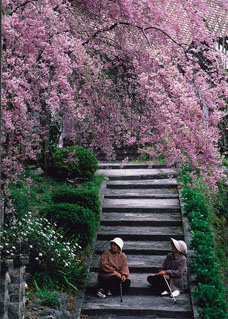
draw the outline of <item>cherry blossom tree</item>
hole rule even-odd
[[[215,49],[215,42],[216,36],[212,31],[207,29],[207,21],[213,12],[210,2],[202,1],[141,1],[77,1],[76,5],[86,17],[87,25],[89,20],[94,30],[89,35],[84,44],[88,49],[95,51],[98,46],[106,54],[104,59],[110,71],[118,65],[118,84],[125,89],[120,98],[114,106],[112,120],[108,126],[101,124],[103,139],[102,145],[106,145],[107,137],[110,136],[110,141],[119,134],[119,138],[126,144],[138,143],[142,150],[154,158],[165,155],[167,164],[178,164],[190,162],[193,168],[200,168],[205,179],[213,184],[222,174],[220,163],[221,158],[218,149],[219,132],[218,123],[224,115],[224,110],[227,94],[227,82],[221,62],[221,56]],[[227,4],[221,0],[220,4],[227,8]],[[110,117],[112,105],[108,105]],[[92,119],[96,118],[96,114],[92,113]],[[124,113],[124,117],[120,119],[119,115]],[[96,129],[99,123],[96,119]],[[119,73],[122,67],[123,74]]]
[[[152,1],[120,0],[5,0],[3,6],[3,34],[2,103],[2,165],[4,181],[16,179],[29,161],[36,159],[40,151],[44,154],[45,168],[48,166],[50,143],[57,143],[57,139],[51,141],[51,128],[62,135],[76,144],[80,141],[89,146],[91,150],[102,149],[110,159],[114,152],[114,147],[125,145],[137,145],[142,153],[146,153],[155,159],[165,155],[166,163],[180,165],[189,161],[193,168],[200,168],[203,177],[213,185],[222,176],[221,159],[218,149],[219,132],[218,123],[223,116],[227,94],[227,85],[226,78],[221,62],[221,54],[215,50],[215,33],[207,28],[207,18],[211,13],[210,1],[176,0],[173,7],[173,1],[163,0]]]

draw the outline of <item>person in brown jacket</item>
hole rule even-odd
[[[124,244],[122,239],[117,237],[110,241],[110,249],[104,251],[101,257],[99,265],[98,281],[98,285],[99,289],[97,293],[97,297],[104,299],[108,296],[112,295],[116,295],[120,293],[120,284],[122,284],[122,289],[123,293],[127,292],[130,286],[131,282],[128,278],[129,276],[129,269],[126,255],[122,252],[123,244]]]
[[[183,292],[184,286],[187,276],[187,258],[186,260],[187,247],[185,242],[181,240],[176,240],[170,237],[171,245],[171,252],[167,255],[162,267],[160,271],[154,276],[148,276],[147,278],[148,282],[152,285],[152,293],[156,294],[160,294],[163,296],[169,295],[170,293],[169,289],[165,280],[163,276],[166,278],[172,292],[172,296],[176,297],[180,295],[181,292]]]

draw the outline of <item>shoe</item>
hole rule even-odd
[[[98,291],[97,294],[98,297],[102,299],[106,299],[107,297],[105,294],[100,291]]]
[[[180,291],[178,290],[176,290],[172,292],[172,296],[175,297],[179,296],[180,295]]]
[[[108,290],[106,294],[108,296],[112,296],[112,294],[110,290]]]
[[[161,294],[161,296],[165,296],[169,295],[169,292],[165,291],[164,290]]]

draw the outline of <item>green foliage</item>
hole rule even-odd
[[[224,157],[226,158],[223,158],[223,164],[227,169],[228,167],[228,157]]]
[[[52,201],[51,196],[52,190],[56,188],[56,187],[62,183],[57,183],[54,179],[47,177],[35,176],[31,175],[27,172],[26,176],[22,179],[15,185],[13,184],[9,186],[10,194],[6,197],[6,201],[12,205],[14,209],[14,216],[10,215],[5,215],[5,220],[11,224],[12,220],[16,219],[20,220],[28,211],[34,211],[35,208],[39,209],[41,206],[46,205]]]
[[[63,203],[76,204],[85,208],[87,208],[94,212],[97,217],[98,221],[100,217],[100,203],[97,191],[93,189],[89,188],[84,188],[80,189],[70,188],[65,184],[61,186],[57,188],[56,188],[52,194],[52,200],[56,203]]]
[[[84,248],[91,244],[92,241],[97,228],[97,217],[95,213],[89,209],[82,206],[76,204],[64,203],[57,203],[48,206],[50,207],[46,207],[44,212],[48,220],[57,224],[57,227],[61,228],[64,232],[65,239],[70,237],[77,238],[80,245]]]
[[[24,213],[28,211],[30,207],[28,194],[27,192],[29,191],[24,188],[14,188],[16,187],[12,188],[10,195],[10,199],[12,202],[15,212],[15,216],[18,218],[22,217]]]
[[[185,163],[183,163],[181,167],[181,172],[179,177],[179,181],[181,181],[185,186],[187,185],[191,185],[193,181],[192,175],[194,175],[199,178],[200,174],[200,170],[197,168],[192,168],[192,167],[191,163],[187,162]]]
[[[209,220],[210,214],[201,194],[195,190],[185,187],[182,193],[182,197],[184,198],[185,202],[184,208],[188,216],[191,228],[192,238],[191,245],[194,251],[194,255],[191,267],[197,284],[193,294],[197,298],[199,307],[199,316],[203,319],[219,318],[223,319],[227,318],[227,306],[224,299],[225,293],[225,287],[221,279],[218,263],[214,249],[214,240],[213,233],[210,227]]]
[[[39,289],[41,288],[37,289],[36,295],[39,300],[41,305],[53,308],[59,308],[60,306],[60,302],[58,298],[58,292],[56,291],[52,291],[45,289]],[[38,287],[37,283],[36,286],[37,287]]]
[[[67,279],[67,280],[77,287],[81,287],[87,278],[86,268],[81,259],[81,248],[78,244],[77,238],[70,237],[67,242],[63,235],[54,223],[50,223],[44,218],[35,216],[30,212],[23,215],[23,218],[14,225],[4,224],[4,227],[2,237],[2,257],[14,256],[16,254],[25,254],[29,256],[30,263],[27,267],[28,272],[38,280],[39,284],[45,285],[55,282],[55,286],[59,287],[59,289],[66,288],[71,289],[64,279],[64,275]]]
[[[12,257],[19,254],[24,254],[29,255],[29,264],[26,269],[30,274],[30,279],[27,281],[30,287],[34,287],[34,279],[38,283],[42,290],[70,291],[75,294],[82,288],[87,279],[88,274],[84,260],[89,252],[91,243],[100,217],[100,206],[98,194],[100,186],[105,177],[94,174],[91,179],[83,182],[77,190],[65,182],[46,176],[40,176],[32,175],[28,169],[26,173],[16,185],[10,185],[10,189],[11,193],[8,198],[9,202],[11,201],[14,207],[14,214],[7,214],[5,220],[3,232],[0,235],[2,240],[0,245],[2,250],[2,257]],[[67,212],[69,220],[66,215],[65,224],[66,228],[63,230],[63,222],[59,228],[52,219],[52,224],[39,213],[46,213],[48,208],[55,206],[61,207],[69,205],[75,206],[73,210],[68,206]],[[75,211],[78,213],[73,217],[74,227],[76,224],[76,229],[72,232],[71,216]],[[60,197],[62,191],[72,203],[66,203],[66,198]],[[47,303],[55,302],[47,299]],[[56,197],[57,203],[52,200]],[[80,246],[81,242],[84,249]],[[67,231],[69,235],[66,236]]]
[[[80,178],[85,180],[87,179],[91,179],[94,174],[98,168],[97,160],[95,156],[87,149],[83,147],[79,146],[68,146],[64,148],[56,150],[54,154],[54,165],[56,168],[58,174],[64,178]]]
[[[200,301],[200,306],[203,306],[202,307],[199,311],[199,318],[204,319],[210,319],[227,318],[227,308],[223,297],[225,293],[224,289],[218,288],[211,284],[204,284],[198,283],[193,293]]]
[[[199,211],[201,215],[202,214],[204,218],[208,218],[208,211],[206,206],[200,193],[194,190],[187,187],[183,189],[182,196],[186,201],[185,202],[184,209],[187,213],[191,212],[194,210]]]

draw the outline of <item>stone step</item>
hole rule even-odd
[[[129,279],[131,280],[131,284],[130,289],[128,294],[134,294],[138,293],[145,294],[151,294],[151,287],[149,283],[147,282],[147,278],[149,275],[153,275],[153,273],[147,274],[149,273],[130,273]],[[97,272],[91,272],[90,275],[90,277],[87,284],[87,291],[91,293],[96,293],[97,291],[97,282],[98,284],[97,277]]]
[[[111,226],[105,226],[101,225],[97,237],[99,239],[103,239],[110,240],[114,237],[120,237],[124,240],[134,240],[138,241],[151,240],[168,240],[172,237],[178,240],[183,240],[183,231],[181,227],[161,227],[143,226],[139,227],[135,226],[128,226],[130,227],[122,226],[115,227]]]
[[[130,273],[129,279],[131,280],[131,286],[128,294],[132,295],[133,294],[139,293],[143,294],[142,293],[146,295],[149,294],[151,295],[151,288],[150,284],[147,281],[147,277],[151,275],[153,275],[153,273],[147,274],[149,273]],[[91,272],[90,275],[90,277],[88,281],[87,286],[86,288],[88,292],[92,293],[96,293],[97,291],[97,282],[98,284],[97,277],[97,272]]]
[[[128,254],[127,256],[128,264],[130,272],[145,273],[154,273],[158,272],[162,265],[165,259],[165,256],[157,255],[141,255],[143,254],[137,255],[132,255]],[[91,268],[92,271],[97,272],[99,267],[100,255],[95,254],[92,261]]]
[[[176,188],[150,188],[142,189],[144,188],[132,189],[117,189],[107,188],[105,192],[105,197],[118,196],[123,196],[127,197],[127,196],[131,197],[142,198],[146,197],[157,198],[174,198],[178,197],[178,193]]]
[[[156,213],[152,213],[122,212],[111,212],[106,213],[104,212],[101,217],[101,225],[110,226],[118,226],[116,225],[124,226],[181,226],[182,222],[180,213],[172,213],[168,214]]]
[[[154,315],[150,316],[145,316],[141,317],[140,318],[138,314],[135,318],[134,314],[133,316],[128,316],[120,317],[120,315],[114,316],[115,315],[110,316],[109,314],[104,314],[100,316],[88,315],[87,314],[85,318],[83,314],[80,318],[83,319],[114,319],[122,319],[120,318],[129,319],[136,319],[143,318],[150,319],[164,319],[164,316],[163,318],[162,317],[158,318],[157,315],[155,318]],[[186,317],[180,317],[182,318],[177,318],[180,319],[186,319]],[[169,318],[165,317],[167,319],[177,319],[175,318]],[[191,316],[190,318],[192,318]]]
[[[142,226],[141,227],[135,226],[128,226],[130,227],[122,226],[115,227],[109,226],[105,226],[101,225],[97,237],[99,239],[103,239],[110,240],[114,237],[120,237],[124,240],[133,240],[137,241],[152,240],[156,241],[157,240],[168,240],[172,237],[178,240],[183,240],[183,232],[182,227],[169,227],[171,226],[164,227]]]
[[[128,254],[149,255],[159,255],[166,256],[169,251],[170,253],[171,245],[169,240],[165,241],[133,241],[125,240],[124,243],[123,251],[128,257]],[[109,241],[105,240],[97,240],[95,251],[96,254],[102,254],[104,250],[105,250],[110,248]]]
[[[120,162],[121,162],[127,158],[128,158],[128,161],[135,161],[139,159],[140,155],[140,154],[134,151],[129,152],[131,153],[126,154],[126,152],[119,152],[116,154],[115,161]],[[108,162],[110,161],[105,154],[99,153],[100,154],[95,154],[95,155],[99,162]]]
[[[122,167],[123,163],[121,161],[117,162],[118,161],[114,162],[105,161],[101,162],[101,160],[98,164],[99,169],[138,169],[147,169],[147,168],[151,169],[157,168],[155,169],[168,168],[172,168],[162,164],[157,164],[146,162],[145,163],[141,162],[137,163],[138,162],[133,163],[129,162]]]
[[[131,280],[131,285],[128,294],[133,295],[139,294],[146,295],[151,295],[151,285],[148,283],[147,278],[149,275],[153,275],[156,273],[130,273],[129,279]],[[98,287],[97,272],[91,272],[90,275],[86,288],[88,292],[92,294],[96,294]],[[188,292],[188,289],[186,288],[184,293]]]
[[[136,180],[126,181],[128,180],[113,181],[109,180],[107,183],[107,188],[118,189],[145,189],[164,188],[175,188],[176,190],[177,184],[177,180],[174,178],[170,179],[164,179],[142,180]]]
[[[148,319],[161,318],[192,318],[192,311],[190,302],[188,294],[182,294],[178,297],[176,305],[174,304],[173,299],[169,297],[153,296],[137,296],[127,295],[123,296],[123,302],[121,302],[119,296],[111,296],[106,299],[102,300],[93,295],[87,295],[87,301],[83,308],[82,315],[88,315],[90,319],[94,317],[99,318],[144,318]]]
[[[132,189],[115,189],[108,188],[105,192],[104,197],[107,198],[122,198],[135,199],[139,198],[144,199],[148,198],[149,199],[161,199],[178,198],[178,194],[177,189],[173,188],[174,189],[167,189],[163,188],[159,189],[136,189],[138,190]]]
[[[129,169],[114,169],[116,170],[108,169],[100,169],[96,172],[99,174],[102,174],[106,176],[111,180],[135,180],[162,179],[173,178],[177,176],[176,171],[175,169],[169,169],[165,168],[161,169],[151,169],[147,168],[149,169],[133,169],[135,170]]]
[[[164,210],[172,212],[172,211],[176,211],[180,210],[179,199],[141,199],[142,198],[134,199],[116,199],[104,198],[102,209],[103,212],[114,211],[118,212],[121,211],[125,211],[127,212],[132,211],[141,212],[146,211],[151,212],[155,211],[159,212]]]

